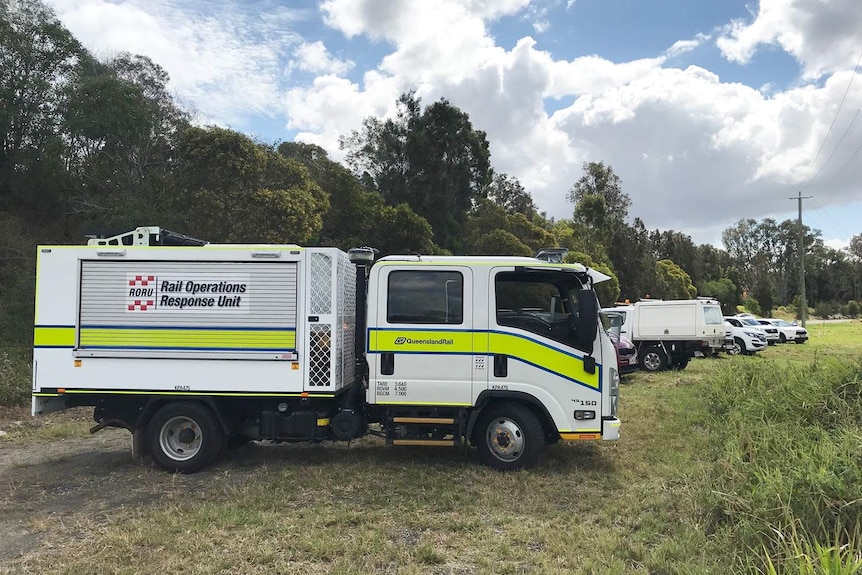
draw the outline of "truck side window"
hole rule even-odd
[[[388,280],[387,311],[387,323],[448,324],[463,324],[463,277],[461,273],[453,271],[420,271],[404,270],[390,272]]]
[[[580,286],[575,289],[565,283],[564,278],[529,273],[503,272],[497,275],[495,281],[496,311],[496,320],[498,325],[522,329],[572,346],[573,335],[571,328],[577,305],[576,299]]]

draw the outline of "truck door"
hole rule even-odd
[[[370,377],[369,400],[377,404],[442,405],[471,405],[473,362],[473,311],[472,307],[473,279],[471,269],[464,267],[452,266],[385,265],[380,267],[377,293],[368,295],[376,298],[376,315],[369,319],[368,341]]]

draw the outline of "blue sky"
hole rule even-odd
[[[816,197],[805,204],[805,219],[837,247],[862,230],[862,150],[862,120],[851,122],[862,107],[862,69],[853,71],[862,51],[862,13],[856,0],[558,0],[334,0],[293,2],[270,0],[47,0],[75,35],[99,55],[128,51],[149,55],[171,74],[171,89],[201,124],[225,125],[270,142],[295,139],[320,144],[340,161],[338,137],[358,128],[365,117],[392,115],[398,94],[414,88],[426,104],[444,97],[468,113],[475,127],[487,131],[495,170],[516,175],[550,217],[571,217],[572,206],[564,199],[585,161],[603,161],[613,166],[633,202],[630,215],[642,217],[648,227],[683,231],[699,242],[720,243],[720,231],[742,218],[796,217],[795,203],[787,199],[799,190]]]

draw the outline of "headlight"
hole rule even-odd
[[[751,337],[757,337],[757,334],[753,332],[748,331],[744,331],[743,333],[748,336]]]
[[[609,391],[611,396],[618,396],[619,394],[620,377],[619,376],[618,370],[614,368],[610,368],[610,384]]]

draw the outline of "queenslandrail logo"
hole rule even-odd
[[[402,336],[398,336],[394,341],[394,345],[402,345],[406,344],[421,345],[454,345],[454,340],[449,338],[432,338],[416,339]]]

